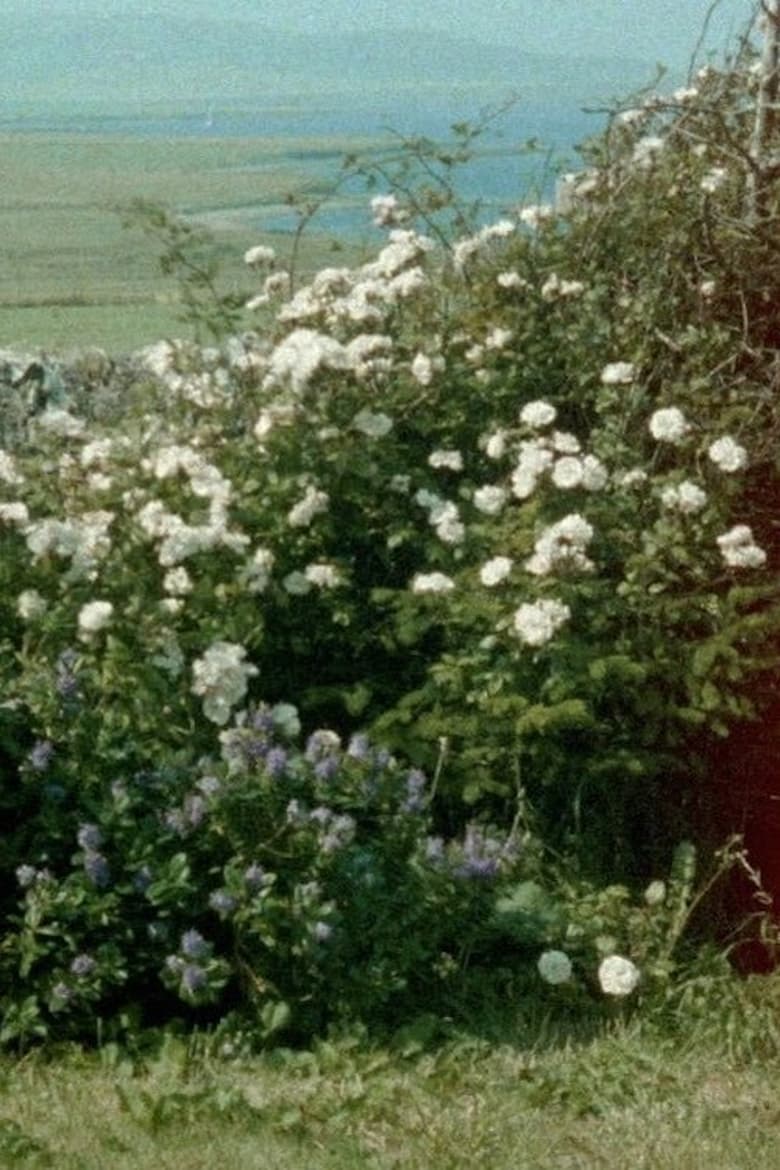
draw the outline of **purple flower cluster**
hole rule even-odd
[[[242,771],[250,769],[258,764],[263,764],[271,776],[276,778],[282,774],[287,760],[286,752],[275,746],[273,737],[275,728],[272,711],[263,705],[249,712],[245,723],[232,728],[222,735],[222,756],[232,770]]]
[[[271,709],[261,704],[252,711],[249,721],[250,726],[256,731],[262,732],[266,736],[270,737],[274,730],[274,722],[273,713]]]
[[[192,928],[181,934],[178,954],[168,954],[165,960],[165,969],[177,980],[180,993],[186,997],[193,997],[208,985],[208,973],[202,964],[208,961],[211,955],[211,946],[196,929]]]
[[[325,853],[332,853],[351,843],[355,836],[356,828],[355,819],[348,814],[339,814],[325,805],[318,806],[308,812],[297,800],[289,803],[286,812],[288,823],[297,827],[315,826],[319,833],[319,846]]]
[[[78,654],[74,649],[68,648],[60,654],[55,665],[55,688],[58,694],[66,704],[73,704],[79,701],[80,695],[79,684],[75,672],[75,667],[78,660]]]
[[[91,823],[83,823],[79,828],[77,834],[77,843],[83,851],[83,857],[82,862],[85,874],[90,882],[97,888],[104,888],[110,883],[110,868],[106,857],[100,852],[100,848],[103,843],[103,836],[99,827]]]
[[[29,758],[30,765],[33,770],[37,772],[45,772],[49,767],[55,753],[54,745],[49,739],[37,740],[30,751]]]
[[[363,762],[369,761],[372,755],[372,750],[369,738],[363,733],[355,733],[350,740],[346,752],[347,756],[358,761]]]
[[[356,825],[354,818],[347,814],[337,815],[332,814],[330,819],[323,827],[323,831],[320,836],[320,847],[324,853],[333,853],[349,845],[355,837]]]
[[[437,867],[443,866],[445,859],[445,853],[444,842],[441,837],[427,837],[425,843],[425,848],[424,852],[425,860],[430,864]]]
[[[201,967],[196,964],[191,963],[185,965],[181,975],[181,983],[184,991],[190,995],[194,995],[205,987],[207,983],[207,976],[205,971]]]
[[[427,781],[425,774],[418,769],[412,769],[408,774],[406,780],[406,794],[401,806],[402,811],[412,814],[421,813],[425,808],[425,789]]]
[[[54,1002],[53,1006],[56,1008],[61,1008],[67,1005],[73,997],[74,993],[72,988],[62,981],[60,981],[53,986],[51,994]]]
[[[79,828],[77,834],[77,842],[80,848],[89,852],[94,852],[98,851],[103,843],[103,838],[101,830],[97,825],[90,823],[83,823]]]
[[[305,752],[305,759],[313,765],[315,776],[323,782],[331,781],[337,774],[341,765],[341,744],[338,736],[332,731],[321,729],[313,732],[307,742]]]
[[[206,802],[203,796],[199,793],[190,793],[185,797],[183,805],[183,813],[186,824],[191,828],[196,828],[202,821],[206,813]]]
[[[457,852],[458,856],[453,865],[453,876],[476,880],[491,880],[498,876],[506,862],[510,860],[511,852],[503,841],[489,835],[478,825],[470,824],[467,828],[462,844]]]
[[[274,780],[279,779],[283,776],[288,762],[288,755],[284,748],[276,746],[269,749],[265,757],[264,764],[266,773]]]
[[[183,933],[180,942],[180,953],[190,959],[202,959],[208,956],[210,951],[209,945],[200,933],[193,928]]]
[[[97,852],[86,851],[84,855],[83,863],[84,871],[89,881],[97,888],[105,888],[110,882],[110,868],[107,860],[104,855]]]
[[[317,943],[325,943],[332,937],[333,929],[330,924],[321,920],[317,920],[313,925],[311,929],[312,936]]]
[[[243,876],[246,885],[250,891],[255,892],[263,887],[267,881],[267,875],[263,867],[256,863],[252,863],[245,870]]]
[[[212,892],[209,897],[208,901],[210,908],[222,916],[228,916],[236,907],[236,898],[226,890],[219,889]]]
[[[70,967],[70,972],[79,978],[85,978],[91,974],[95,969],[97,964],[94,958],[86,953],[83,953],[76,956],[72,961]]]
[[[163,822],[166,828],[177,835],[183,837],[199,826],[207,814],[208,808],[206,797],[199,791],[186,794],[181,806],[169,809],[163,814]]]

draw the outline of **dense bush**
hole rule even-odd
[[[24,889],[2,901],[6,1036],[146,998],[153,974],[186,1002],[251,1003],[269,1031],[288,1020],[303,1032],[349,1012],[368,1019],[412,1006],[500,943],[520,971],[544,946],[569,945],[583,971],[617,946],[630,899],[624,886],[542,888],[545,850],[553,850],[578,879],[640,887],[669,864],[675,839],[695,830],[696,794],[711,774],[714,743],[759,710],[778,656],[776,500],[776,201],[747,216],[744,161],[756,76],[748,61],[726,71],[702,70],[695,87],[615,113],[604,136],[586,148],[587,171],[561,180],[557,207],[534,205],[445,245],[419,230],[419,205],[382,195],[373,206],[389,237],[377,258],[356,269],[327,269],[292,294],[273,270],[253,304],[279,302],[270,336],[233,338],[211,349],[164,342],[146,353],[147,371],[119,425],[102,425],[55,407],[35,418],[13,452],[0,453],[1,749],[5,758],[0,803],[14,821],[2,866]],[[622,956],[600,983],[617,995],[633,991],[635,966]],[[575,925],[594,898],[610,907],[608,930]],[[295,750],[283,719],[301,720],[309,747]],[[623,943],[652,968],[638,928]],[[367,731],[380,748],[341,748]],[[260,246],[247,257],[259,270],[273,258]],[[558,956],[547,973],[558,981],[567,963]],[[522,920],[498,912],[517,898]]]

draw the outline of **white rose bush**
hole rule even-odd
[[[586,148],[586,171],[567,178],[565,206],[528,206],[452,239],[399,190],[373,199],[374,219],[385,234],[377,254],[355,267],[326,268],[296,288],[274,270],[255,299],[269,325],[210,347],[164,342],[144,354],[145,371],[118,416],[101,421],[72,406],[36,420],[0,456],[0,804],[16,824],[4,862],[0,960],[5,1039],[81,1031],[93,1013],[146,999],[158,1014],[225,1001],[252,1015],[262,1036],[284,1029],[307,1035],[350,1013],[375,1022],[434,1000],[451,1011],[469,978],[482,979],[498,952],[551,988],[582,979],[608,997],[648,997],[667,903],[627,908],[670,857],[701,782],[686,745],[704,761],[734,724],[752,717],[778,650],[776,395],[772,390],[777,268],[764,237],[741,223],[739,155],[718,146],[724,120],[737,142],[749,132],[738,97],[751,83],[749,69],[703,74],[695,98],[648,100]],[[623,914],[634,926],[608,950],[581,914],[585,885],[547,892],[556,910],[538,920],[515,897],[523,882],[542,879],[547,848],[610,902],[615,936]],[[278,263],[261,244],[246,254],[253,271]]]

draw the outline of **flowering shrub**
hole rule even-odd
[[[478,928],[485,893],[511,862],[483,825],[522,826],[596,879],[641,882],[665,859],[691,810],[714,742],[756,711],[777,654],[776,371],[778,272],[769,225],[775,204],[764,191],[765,223],[745,220],[742,158],[754,72],[741,63],[729,72],[703,71],[695,88],[616,113],[605,136],[586,147],[587,170],[562,180],[557,206],[529,205],[458,240],[417,220],[421,205],[392,192],[374,201],[375,218],[389,233],[377,256],[356,268],[327,268],[296,289],[275,269],[252,302],[276,313],[268,336],[232,336],[210,348],[167,342],[151,348],[121,424],[101,424],[60,404],[31,419],[15,448],[0,452],[0,747],[4,762],[0,804],[17,822],[2,867],[19,875],[24,897],[3,894],[4,952],[12,1014],[26,985],[54,1017],[141,987],[155,970],[169,991],[195,1005],[240,993],[257,1004],[284,1003],[316,1023],[352,1004],[369,1015],[416,987]],[[338,742],[367,729],[412,770],[369,752],[363,760]],[[289,751],[299,719],[307,736],[326,726],[302,754]],[[416,768],[435,776],[439,800],[431,810]],[[255,270],[275,263],[261,246],[246,255]]]
[[[144,1001],[146,1017],[176,1009],[165,991],[192,1008],[241,999],[260,1032],[283,1026],[305,1035],[339,1017],[375,1021],[424,999],[444,1001],[466,954],[480,951],[496,894],[517,872],[522,860],[517,835],[498,835],[472,823],[460,840],[445,841],[432,832],[429,783],[419,770],[406,768],[358,734],[345,746],[332,730],[314,730],[301,750],[295,743],[300,726],[294,706],[245,708],[219,735],[219,755],[184,769],[173,766],[124,774],[90,798],[91,822],[75,822],[71,839],[51,840],[48,865],[19,864],[15,873],[22,910],[12,918],[3,949],[5,1039],[48,1029],[61,1033],[89,1032],[89,1018],[122,1002]],[[83,794],[73,789],[54,798],[75,813]],[[40,772],[54,763],[38,752]]]

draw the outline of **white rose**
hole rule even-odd
[[[537,963],[537,969],[541,978],[547,983],[554,986],[568,982],[572,976],[573,970],[571,961],[566,953],[559,950],[546,950],[540,956]]]
[[[617,997],[626,997],[634,991],[640,980],[640,971],[631,960],[616,954],[605,957],[598,967],[598,978],[601,989],[606,995]]]

